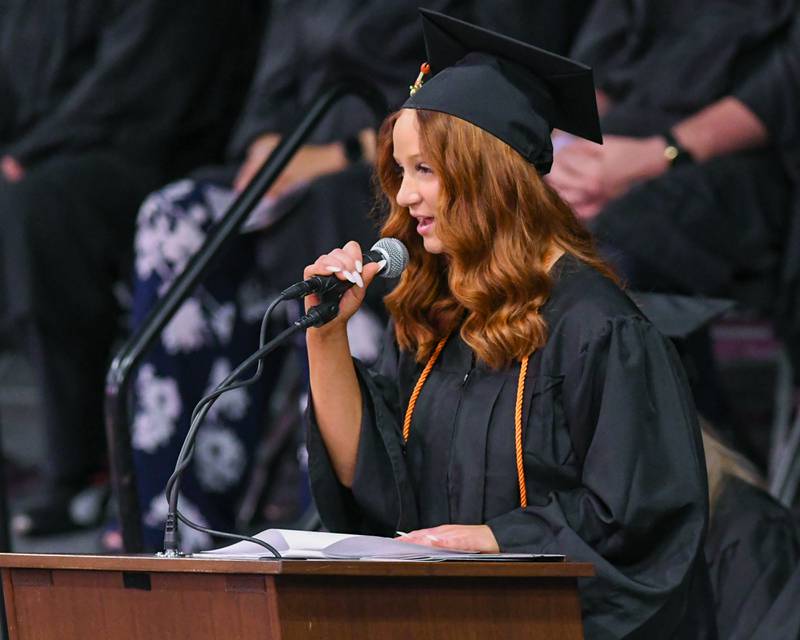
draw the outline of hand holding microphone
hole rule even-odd
[[[363,254],[359,244],[352,240],[343,247],[321,256],[304,270],[304,280],[283,292],[294,297],[306,295],[306,310],[322,303],[338,303],[339,312],[335,322],[343,324],[357,311],[363,301],[366,290],[376,275],[393,278],[400,276],[408,261],[408,251],[401,242],[393,238],[385,238],[378,241],[369,252]]]

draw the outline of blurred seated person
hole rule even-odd
[[[492,2],[474,2],[472,12],[474,23],[538,47],[564,56],[568,55],[575,39],[589,11],[595,0],[537,0],[533,2],[526,2],[518,0],[496,0]]]
[[[561,136],[556,142],[554,170],[547,179],[588,224],[631,288],[734,298],[752,308],[775,314],[785,337],[791,337],[800,316],[792,307],[800,289],[800,212],[795,187],[800,161],[797,111],[800,106],[800,40],[797,23],[798,0],[773,0],[763,3],[716,0],[709,2],[631,3],[620,0],[598,0],[577,38],[571,55],[594,67],[598,83],[604,134],[603,146]],[[715,422],[725,422],[724,410],[710,393],[696,388],[698,406]],[[787,242],[793,223],[795,237]]]
[[[709,532],[704,546],[714,595],[719,638],[750,638],[788,582],[796,567],[800,566],[800,532],[791,512],[768,494],[756,470],[747,460],[724,445],[712,434],[708,425],[703,424],[703,440],[708,474],[710,515]]]
[[[330,111],[259,204],[234,248],[218,258],[206,279],[181,307],[139,369],[135,390],[132,438],[145,545],[153,550],[163,546],[164,492],[196,402],[257,348],[260,320],[271,299],[296,279],[306,262],[352,236],[368,248],[377,238],[377,227],[370,214],[374,204],[370,165],[374,156],[376,118],[358,98],[346,98]],[[134,326],[139,325],[205,239],[206,234],[320,92],[339,77],[360,77],[382,89],[393,107],[401,102],[425,52],[416,22],[416,1],[385,0],[330,2],[307,0],[272,3],[256,75],[238,124],[229,142],[226,165],[195,170],[190,177],[151,193],[140,208],[135,245]],[[269,356],[261,383],[224,394],[215,404],[198,435],[194,462],[182,479],[181,507],[189,516],[208,527],[229,531],[247,524],[237,522],[237,507],[248,483],[254,455],[267,426],[268,405],[286,356],[302,347],[302,341]],[[376,287],[368,304],[372,312],[354,319],[350,329],[362,357],[374,360],[381,329],[374,317],[383,313],[380,287]],[[183,550],[213,547],[210,536],[181,527]],[[438,0],[438,9],[465,16],[471,3],[465,0]],[[273,317],[272,335],[289,321],[284,306]],[[105,538],[109,547],[120,545],[119,534],[111,529]],[[293,518],[289,509],[279,517]],[[282,479],[271,475],[273,485]]]
[[[79,526],[69,508],[71,500],[105,467],[102,409],[104,377],[112,341],[118,330],[119,306],[113,289],[128,273],[136,207],[153,187],[199,163],[213,160],[220,151],[246,90],[259,36],[250,29],[254,13],[247,2],[226,6],[212,0],[183,0],[167,3],[156,0],[86,0],[54,3],[37,0],[5,0],[0,6],[0,327],[4,344],[26,349],[42,392],[47,456],[43,485],[33,502],[14,517],[13,527],[19,534],[43,534]]]

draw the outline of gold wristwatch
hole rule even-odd
[[[668,142],[663,151],[664,158],[668,161],[671,167],[693,163],[694,159],[690,152],[680,145],[671,132],[668,130],[659,134]]]

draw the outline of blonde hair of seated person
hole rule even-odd
[[[709,508],[712,517],[718,499],[729,477],[736,477],[743,481],[762,489],[766,489],[764,480],[751,462],[746,458],[723,444],[713,434],[713,427],[705,420],[700,417],[708,478],[709,498]]]

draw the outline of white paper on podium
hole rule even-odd
[[[413,561],[475,560],[480,561],[542,561],[546,562],[563,561],[565,556],[557,554],[535,554],[513,553],[483,554],[446,550],[404,542],[397,539],[375,536],[280,529],[268,529],[254,536],[272,545],[286,559],[402,560]],[[242,541],[225,547],[197,553],[193,557],[204,558],[251,559],[271,558],[266,549],[251,541]]]

